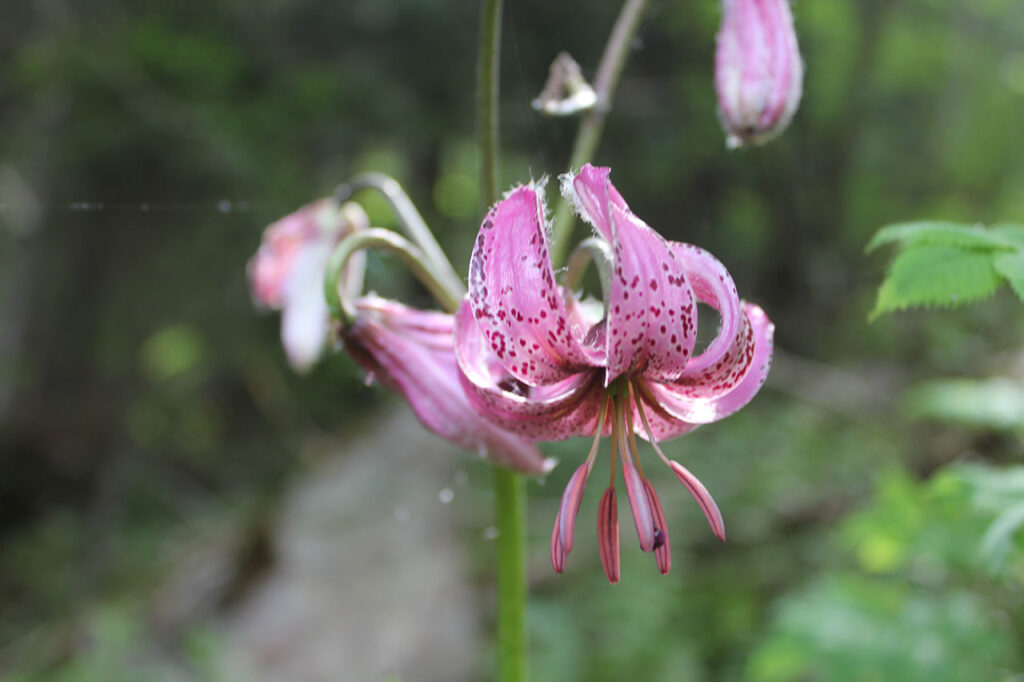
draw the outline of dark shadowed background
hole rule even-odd
[[[277,317],[253,310],[244,269],[265,225],[363,170],[385,171],[402,182],[459,268],[465,268],[478,221],[474,99],[477,4],[407,0],[162,2],[25,0],[5,8],[0,40],[0,677],[18,681],[257,680],[477,680],[490,676],[493,549],[488,467],[418,428],[408,411],[342,356],[329,357],[305,377],[290,372],[279,346]],[[793,6],[808,74],[801,108],[788,132],[763,148],[727,153],[716,116],[711,72],[719,3],[655,0],[634,47],[597,157],[637,213],[668,237],[709,248],[729,267],[743,295],[761,304],[777,325],[776,367],[761,395],[743,413],[664,446],[704,480],[724,512],[730,540],[720,545],[681,485],[652,464],[675,546],[673,572],[663,578],[624,527],[622,583],[606,585],[592,531],[598,493],[591,489],[581,510],[577,547],[561,577],[547,563],[547,544],[562,486],[587,447],[582,441],[546,446],[564,464],[530,488],[531,666],[534,680],[1010,680],[1024,672],[1024,553],[1019,535],[1024,476],[1019,470],[1024,406],[983,393],[965,408],[1011,410],[1004,421],[954,419],[905,392],[923,381],[951,377],[1022,377],[1020,307],[1007,291],[973,307],[866,319],[888,255],[864,255],[866,241],[883,223],[929,217],[988,222],[1024,219],[1024,8],[1018,0],[797,1]],[[544,119],[529,108],[557,52],[567,49],[591,77],[618,3],[507,1],[502,70],[503,186],[564,172],[577,121]],[[370,285],[421,306],[430,301],[391,259],[370,258]],[[376,225],[394,225],[385,205],[369,194],[358,196]]]

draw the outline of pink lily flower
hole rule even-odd
[[[636,435],[645,438],[697,501],[716,535],[724,541],[724,524],[716,503],[701,482],[679,463],[668,459],[657,444],[728,416],[750,402],[766,378],[772,357],[774,327],[758,306],[740,301],[729,273],[710,253],[691,245],[667,241],[632,213],[609,179],[610,169],[585,165],[578,174],[562,176],[562,192],[594,230],[606,253],[603,309],[556,284],[549,251],[545,208],[541,194],[534,185],[516,188],[488,212],[476,241],[470,265],[469,291],[456,314],[456,354],[463,386],[475,407],[491,421],[515,433],[537,440],[558,440],[581,435],[594,437],[591,451],[567,484],[552,533],[551,560],[560,573],[572,548],[576,515],[603,436],[611,435],[612,457],[611,480],[599,507],[598,533],[603,567],[610,582],[619,581],[619,551],[615,483],[616,460],[621,460],[624,483],[642,551],[654,551],[660,573],[667,573],[671,563],[668,533],[660,503],[637,458]],[[698,300],[717,310],[721,319],[718,336],[695,357]]]
[[[545,459],[533,443],[498,427],[481,416],[470,403],[462,387],[454,356],[454,316],[440,312],[419,310],[373,295],[367,295],[353,302],[358,315],[353,324],[340,333],[348,353],[387,388],[403,396],[426,428],[448,440],[487,459],[527,474],[537,475],[550,469],[553,463]]]
[[[334,248],[353,231],[369,227],[366,214],[357,204],[347,203],[341,206],[332,198],[325,198],[312,203],[266,227],[260,247],[247,266],[253,297],[258,304],[282,312],[281,337],[289,362],[296,370],[307,371],[321,355],[329,335],[329,311],[323,293],[323,281],[326,264]],[[345,273],[346,286],[361,287],[365,261],[365,254],[359,253],[350,260]]]
[[[723,21],[718,35],[715,65],[715,84],[718,98],[720,118],[727,134],[727,144],[730,148],[749,143],[762,143],[781,133],[788,125],[797,109],[801,98],[804,66],[799,51],[789,0],[723,0]]]

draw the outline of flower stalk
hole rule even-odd
[[[569,166],[571,170],[576,170],[592,160],[604,128],[605,117],[610,110],[613,97],[630,48],[648,4],[648,0],[626,0],[614,25],[599,64],[594,83],[594,90],[597,96],[597,103],[582,119],[571,153]],[[575,223],[571,206],[566,201],[561,200],[556,211],[552,237],[551,255],[556,267],[560,267],[565,257],[571,233]]]
[[[461,299],[459,292],[452,292],[443,283],[443,273],[438,271],[436,264],[427,258],[422,250],[398,234],[383,228],[370,228],[355,233],[344,239],[330,256],[325,270],[324,283],[324,295],[331,313],[339,318],[345,326],[352,326],[357,316],[351,297],[359,292],[343,291],[344,287],[340,280],[345,266],[354,254],[365,249],[376,249],[385,250],[398,256],[409,269],[434,297],[444,310],[451,313],[456,310]]]
[[[445,288],[451,296],[461,298],[465,293],[465,288],[461,279],[458,275],[423,218],[398,182],[385,174],[377,172],[367,172],[359,175],[349,181],[338,186],[335,191],[335,198],[340,203],[348,200],[353,194],[364,189],[373,189],[379,191],[393,210],[401,228],[419,247],[431,265],[439,284]]]
[[[525,682],[527,675],[526,629],[525,612],[527,592],[526,569],[526,499],[525,482],[521,476],[513,471],[495,466],[495,512],[497,529],[497,682]],[[499,194],[499,162],[498,107],[502,0],[483,0],[478,67],[479,146],[481,189],[481,204],[488,208],[497,201]]]

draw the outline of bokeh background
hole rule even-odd
[[[291,373],[280,350],[276,317],[253,310],[244,269],[264,226],[362,170],[386,171],[402,182],[461,269],[478,225],[474,98],[477,4],[407,0],[161,2],[28,0],[5,7],[0,42],[0,678],[20,681],[259,680],[477,680],[491,675],[493,537],[489,467],[420,430],[406,407],[374,386],[343,355],[328,358],[306,377]],[[1024,8],[1018,0],[798,0],[793,7],[808,74],[802,106],[790,130],[764,148],[728,153],[717,121],[711,73],[719,3],[654,0],[631,54],[598,156],[636,212],[670,238],[700,244],[725,261],[744,296],[761,304],[777,324],[776,368],[759,397],[742,413],[664,446],[705,481],[724,511],[730,542],[718,544],[689,496],[661,466],[649,465],[666,508],[674,547],[674,570],[663,578],[624,526],[622,583],[606,585],[592,531],[599,489],[582,502],[577,546],[562,577],[547,564],[547,544],[561,489],[587,445],[580,440],[546,448],[564,464],[530,487],[531,652],[533,680],[1024,680],[1024,545],[1016,531],[1023,521],[1021,305],[1007,292],[970,307],[866,319],[890,253],[863,254],[868,238],[884,223],[927,217],[986,222],[1024,220]],[[577,122],[542,118],[529,108],[557,52],[567,49],[591,77],[618,3],[507,1],[502,72],[503,185],[564,171]],[[372,257],[369,285],[417,304],[430,303],[394,261]],[[358,196],[377,225],[395,224],[378,197]]]

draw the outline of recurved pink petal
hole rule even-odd
[[[558,530],[560,537],[560,544],[566,555],[571,552],[573,545],[575,523],[585,487],[590,471],[590,461],[579,466],[568,482],[564,491],[558,516]]]
[[[619,531],[617,517],[617,505],[615,487],[608,487],[603,495],[599,506],[598,521],[598,536],[600,553],[603,569],[610,583],[615,584],[619,581],[620,573],[619,550]]]
[[[329,311],[323,292],[323,280],[325,267],[333,244],[315,242],[303,245],[294,255],[294,266],[281,291],[281,340],[290,364],[296,370],[302,372],[308,371],[320,356],[329,335],[330,324]]]
[[[612,275],[607,296],[608,321],[605,335],[607,347],[607,382],[624,373],[641,370],[651,378],[667,379],[679,376],[687,365],[695,345],[697,312],[694,297],[682,262],[674,256],[667,242],[656,232],[634,215],[609,180],[610,169],[593,167],[587,163],[576,176],[563,176],[562,190],[580,213],[612,246]]]
[[[774,326],[758,306],[747,303],[742,307],[744,313],[731,349],[715,364],[696,374],[671,383],[648,382],[647,387],[653,399],[661,409],[680,421],[698,424],[712,423],[730,415],[746,405],[757,393],[767,377],[772,358]]]
[[[401,394],[410,404],[418,418],[425,427],[452,442],[500,464],[530,474],[541,474],[546,468],[544,458],[532,442],[500,428],[480,416],[470,403],[462,387],[455,359],[452,316],[434,312],[420,311],[374,296],[367,296],[356,301],[357,321],[341,335],[350,355],[385,386]]]
[[[589,363],[587,356],[572,335],[561,288],[556,284],[548,246],[544,205],[540,193],[532,186],[523,186],[514,190],[488,212],[479,231],[470,262],[468,299],[480,331],[500,364],[515,378],[531,387],[560,381],[585,369]]]
[[[465,300],[456,313],[456,356],[465,393],[477,411],[487,419],[513,432],[535,440],[561,440],[580,435],[592,435],[596,429],[604,391],[594,370],[587,370],[546,386],[531,387],[509,374],[497,360],[478,330],[470,304]]]
[[[709,252],[696,246],[679,242],[670,242],[670,248],[677,259],[681,261],[686,272],[692,289],[698,300],[714,308],[720,314],[720,322],[718,334],[702,353],[690,360],[681,376],[688,376],[698,373],[715,364],[730,347],[737,333],[737,328],[742,315],[741,304],[733,279],[723,264]]]
[[[671,566],[671,557],[669,537],[665,517],[660,502],[652,485],[648,479],[644,479],[643,483],[648,500],[654,516],[655,532],[655,543],[654,548],[658,569],[662,575],[668,574]]]
[[[680,420],[667,412],[659,405],[648,387],[642,382],[637,382],[636,386],[640,391],[641,402],[655,442],[665,441],[685,434],[697,428],[700,425]],[[642,419],[639,413],[639,408],[635,403],[631,410],[634,432],[646,440],[652,440],[647,433]]]
[[[725,531],[723,518],[716,503],[706,488],[695,476],[679,463],[673,460],[669,464],[674,474],[684,485],[699,504],[714,533],[720,540],[725,541]]]

